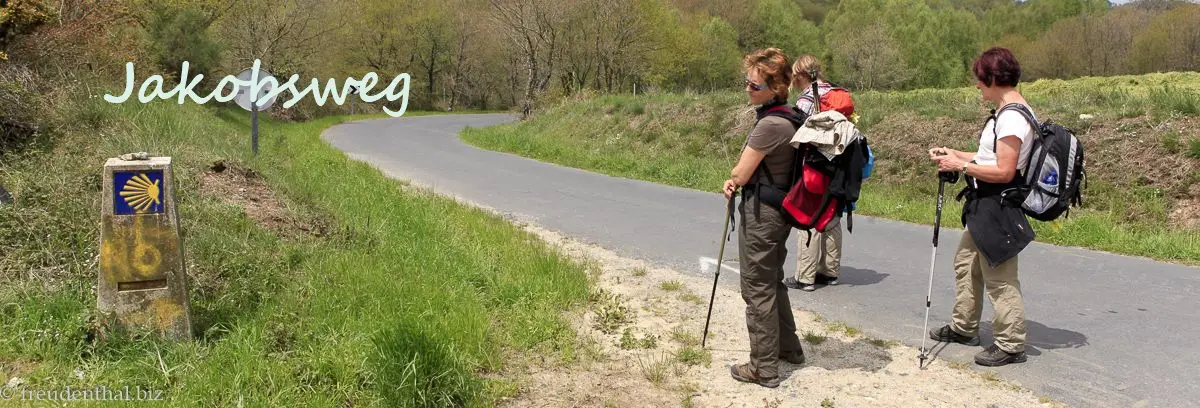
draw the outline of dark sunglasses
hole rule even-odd
[[[761,91],[767,88],[766,87],[765,85],[760,85],[753,82],[746,75],[745,80],[745,85],[750,87],[752,90],[757,91]]]

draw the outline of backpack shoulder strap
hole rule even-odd
[[[1016,103],[1009,103],[994,112],[992,117],[993,121],[993,154],[999,154],[995,153],[998,143],[998,118],[1003,111],[1014,110],[1020,113],[1030,125],[1034,138],[1041,137],[1040,130],[1040,126],[1033,115],[1025,105]],[[1025,170],[1017,173],[1023,180],[1029,172],[1029,166]],[[1031,155],[1035,152],[1031,148],[1029,154]]]
[[[994,136],[993,143],[993,149],[995,149],[998,142],[997,126],[998,118],[1003,111],[1014,110],[1020,113],[1030,125],[1033,131],[1035,137],[1040,136],[1040,125],[1032,114],[1025,105],[1014,103],[1010,103],[995,111],[989,119],[994,121],[993,126],[993,132]]]

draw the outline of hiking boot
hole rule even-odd
[[[801,289],[801,284],[793,277],[786,277],[782,283],[787,287],[793,289]]]
[[[754,383],[767,388],[775,388],[779,386],[781,382],[781,380],[778,376],[767,378],[758,377],[754,372],[750,363],[745,363],[747,364],[736,365],[730,367],[732,377],[740,382]]]
[[[980,341],[978,337],[970,337],[954,332],[948,324],[940,328],[929,331],[930,339],[941,342],[953,342],[971,346],[976,346],[980,345]]]
[[[817,284],[823,284],[831,286],[835,286],[839,284],[838,277],[827,275],[823,273],[817,273],[815,280]]]
[[[1001,366],[1013,363],[1022,363],[1027,361],[1027,357],[1024,352],[1014,353],[1009,353],[1002,350],[994,344],[976,354],[974,358],[976,363],[983,366]]]
[[[779,357],[781,360],[786,361],[792,364],[799,365],[804,363],[806,359],[802,348],[800,350],[785,352],[780,354]]]

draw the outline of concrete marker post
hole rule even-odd
[[[190,340],[193,335],[184,265],[183,246],[180,234],[170,157],[152,157],[141,153],[108,159],[104,167],[100,268],[97,288],[98,310],[116,318],[116,323],[124,327],[151,331],[171,340]]]

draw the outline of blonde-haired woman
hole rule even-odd
[[[842,240],[842,227],[839,215],[830,222],[825,232],[813,231],[812,238],[799,241],[796,275],[784,280],[784,284],[790,288],[813,292],[818,284],[836,285],[839,283]],[[849,99],[849,92],[830,83],[825,78],[821,64],[816,58],[810,55],[801,55],[791,67],[792,81],[791,86],[801,92],[795,103],[797,109],[809,115],[816,114],[820,105],[816,105],[813,93],[813,83],[816,82],[823,105],[834,103],[836,108],[849,118],[853,115],[852,100],[848,113],[844,107]]]
[[[789,144],[800,118],[787,103],[791,74],[788,58],[779,49],[769,48],[753,52],[744,58],[745,88],[750,104],[757,105],[757,122],[749,134],[742,153],[723,189],[726,198],[730,198],[740,186],[743,190],[739,211],[741,218],[739,237],[741,293],[746,305],[746,319],[750,342],[750,362],[731,367],[731,375],[738,380],[772,388],[779,386],[779,361],[784,360],[796,364],[804,363],[804,354],[796,330],[786,288],[782,283],[784,276],[783,265],[787,257],[786,243],[791,229],[778,208],[762,203],[761,194],[771,187],[785,191],[795,155]]]

